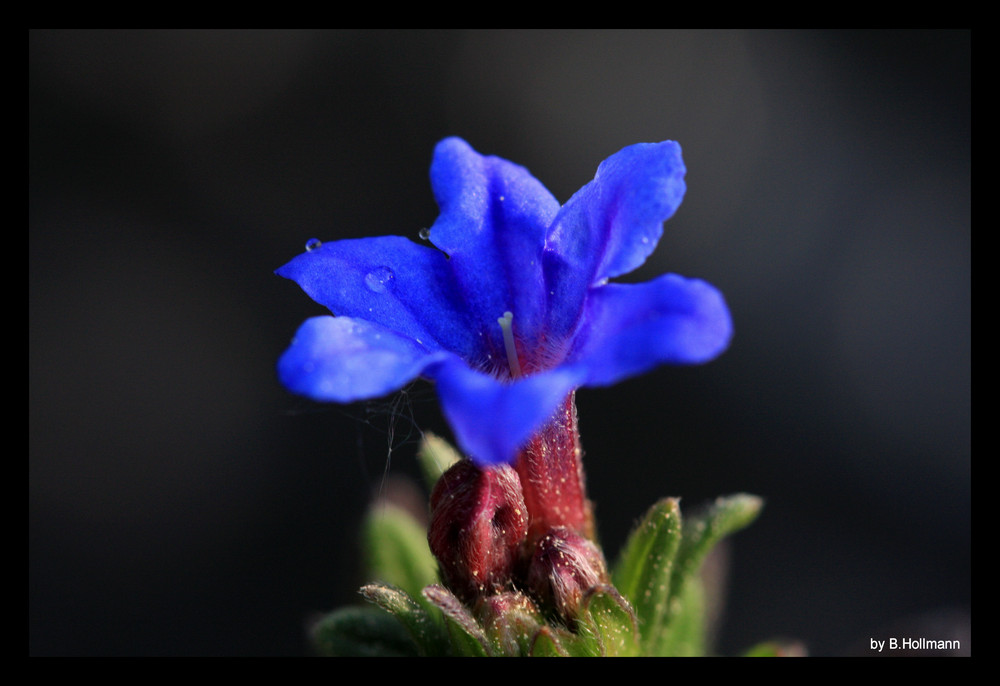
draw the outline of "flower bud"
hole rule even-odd
[[[497,654],[506,655],[524,655],[530,652],[532,642],[545,622],[541,613],[529,597],[517,591],[484,596],[480,598],[475,609],[475,614],[490,641],[496,646]]]
[[[431,497],[431,520],[428,536],[429,545],[438,561],[444,582],[457,596],[472,604],[477,597],[508,589],[527,529],[527,513],[517,472],[505,465],[482,469],[468,460],[462,460],[446,471],[437,482]]]
[[[551,530],[538,540],[527,572],[527,584],[530,591],[543,606],[553,609],[565,620],[572,622],[586,593],[597,585],[609,583],[609,579],[605,561],[602,552],[591,540],[565,527],[558,527]]]

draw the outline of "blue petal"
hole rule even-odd
[[[571,390],[578,386],[582,377],[579,369],[566,367],[522,378],[512,383],[503,383],[492,377],[470,369],[458,360],[450,359],[428,370],[430,376],[434,377],[443,411],[463,452],[481,466],[513,462],[518,450],[555,412]]]
[[[642,264],[655,248],[662,234],[662,223],[672,216],[680,204],[686,188],[684,181],[685,168],[679,145],[671,140],[655,144],[639,144],[627,147],[605,160],[599,167],[594,179],[574,195],[561,210],[554,223],[547,239],[545,271],[553,305],[549,320],[552,332],[558,336],[567,335],[575,326],[588,289],[609,279],[630,272]]]
[[[476,325],[471,321],[459,289],[453,278],[448,258],[437,250],[396,235],[330,242],[298,256],[277,271],[279,275],[295,280],[308,295],[335,314],[363,319],[383,326],[432,349],[446,349],[468,359],[474,359],[482,349]]]
[[[728,346],[732,333],[732,322],[728,308],[720,292],[706,282],[668,274],[643,284],[610,284],[593,289],[587,303],[582,326],[569,357],[569,363],[582,365],[587,371],[586,385],[606,385],[643,372],[663,363],[684,364],[705,362],[720,354]]]
[[[278,372],[281,382],[291,391],[317,400],[346,403],[386,395],[418,377],[429,364],[440,361],[448,353],[430,352],[410,338],[396,334],[377,325],[347,317],[319,316],[306,320],[296,333],[291,345],[278,361]]]
[[[451,267],[471,313],[477,314],[479,331],[487,332],[496,347],[503,350],[496,319],[508,311],[513,312],[519,337],[530,347],[538,337],[547,305],[541,257],[547,230],[559,209],[558,201],[525,169],[501,158],[481,156],[460,138],[447,138],[436,146],[431,172],[433,190],[441,212],[430,231],[430,240],[449,255]]]

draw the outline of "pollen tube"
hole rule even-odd
[[[502,317],[497,320],[502,329],[505,348],[509,365],[513,378],[519,378],[521,375],[521,369],[517,355],[512,330],[512,320],[513,316],[512,312],[506,311]]]

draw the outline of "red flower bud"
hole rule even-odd
[[[497,646],[497,653],[503,655],[522,655],[530,652],[532,642],[545,622],[541,613],[529,597],[520,592],[515,591],[485,596],[480,599],[475,609],[475,613],[490,640]]]
[[[529,565],[527,576],[528,589],[542,605],[555,609],[564,619],[571,621],[576,615],[585,594],[595,586],[608,583],[609,579],[605,561],[601,550],[589,539],[565,527],[556,527],[539,539]]]
[[[527,529],[528,517],[517,472],[505,465],[482,469],[470,461],[462,460],[445,472],[438,481],[431,496],[431,520],[428,536],[429,545],[439,563],[444,582],[458,596],[472,605],[477,597],[510,588],[512,576]]]

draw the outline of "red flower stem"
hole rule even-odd
[[[514,465],[521,481],[525,502],[530,518],[528,526],[528,542],[531,546],[554,527],[564,526],[594,541],[595,535],[591,503],[586,498],[585,477],[582,465],[582,451],[580,445],[574,393],[570,393],[552,418],[530,441],[519,454]]]

